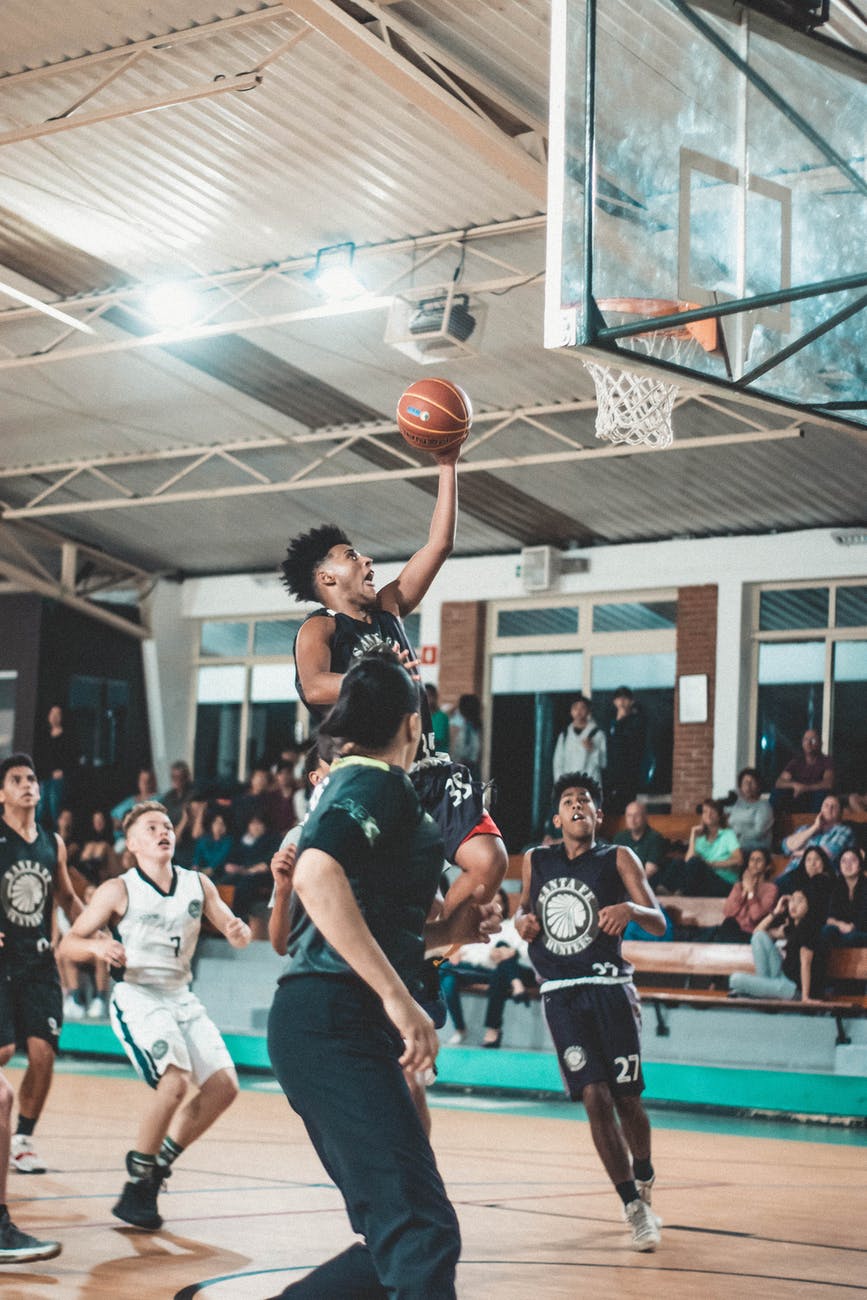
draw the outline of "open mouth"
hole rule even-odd
[[[158,847],[164,848],[168,848],[171,846],[171,842],[167,839],[162,839],[158,841]]]

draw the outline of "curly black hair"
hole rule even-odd
[[[315,586],[315,571],[334,546],[342,544],[349,545],[349,540],[344,531],[334,524],[325,524],[292,538],[287,549],[286,558],[280,566],[283,584],[288,592],[300,600],[314,602],[319,599]]]
[[[554,811],[558,810],[560,801],[565,791],[572,788],[584,788],[591,797],[597,809],[602,807],[602,790],[600,784],[589,774],[581,772],[564,773],[554,785],[552,798]]]

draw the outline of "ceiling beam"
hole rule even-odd
[[[440,85],[330,0],[282,0],[286,9],[301,18],[359,64],[375,74],[390,88],[445,129],[451,137],[474,151],[481,161],[531,195],[541,209],[547,206],[547,169],[500,129]]]

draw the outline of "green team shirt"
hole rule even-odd
[[[316,848],[339,861],[370,931],[413,995],[418,995],[424,958],[423,928],[436,893],[443,865],[443,844],[437,825],[422,809],[405,771],[375,760],[351,757],[335,761],[322,796],[304,825],[298,848],[298,859],[307,848]],[[310,974],[344,976],[355,974],[317,929],[295,895],[287,963],[281,979]]]

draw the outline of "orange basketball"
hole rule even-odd
[[[460,387],[448,380],[439,378],[427,378],[413,382],[399,398],[396,417],[398,427],[405,441],[415,448],[434,453],[440,452],[461,442],[467,437],[472,420],[472,407],[467,395]]]

